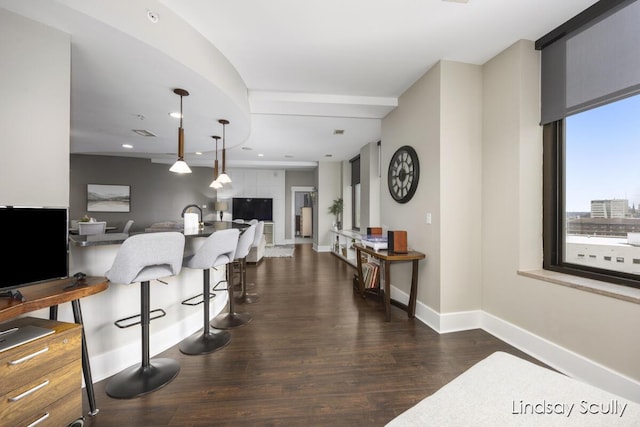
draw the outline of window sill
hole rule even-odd
[[[516,273],[523,276],[577,289],[637,304],[640,304],[640,289],[623,286],[571,275],[545,270],[520,270]]]

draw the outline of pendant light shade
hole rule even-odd
[[[172,91],[176,94],[180,96],[180,123],[178,131],[178,158],[177,160],[170,169],[171,172],[182,174],[187,173],[191,173],[191,170],[187,164],[184,160],[184,130],[182,126],[183,122],[182,103],[183,97],[189,95],[188,91],[181,89],[177,88]]]
[[[218,181],[218,140],[221,138],[218,136],[212,136],[212,137],[216,142],[215,154],[214,171],[214,179],[210,185],[210,187],[216,189],[216,190],[222,188],[223,184]]]
[[[227,175],[226,170],[226,158],[225,135],[225,126],[230,123],[227,119],[220,119],[219,121],[223,126],[223,134],[222,141],[223,139],[222,156],[222,174],[218,175],[217,181],[223,184],[231,183],[232,182],[231,178]]]

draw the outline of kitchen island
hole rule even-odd
[[[129,366],[139,363],[140,333],[138,326],[121,330],[113,324],[116,320],[138,314],[140,309],[140,286],[114,284],[105,291],[83,299],[84,325],[94,382],[99,381],[119,372]],[[168,278],[163,282],[151,281],[151,309],[161,308],[167,312],[166,316],[152,321],[150,329],[151,356],[170,348],[202,328],[202,308],[184,305],[182,301],[202,293],[202,271],[183,268],[178,276]],[[106,233],[108,234],[86,236],[72,235],[69,239],[69,275],[81,272],[89,276],[104,276],[111,266],[121,244],[129,235],[121,233]],[[185,230],[175,227],[150,227],[144,232],[174,231],[185,232],[185,256],[192,254],[210,234],[216,231],[229,228],[245,228],[249,224],[237,224],[229,222],[215,222],[193,230]],[[228,299],[227,291],[220,291],[212,298],[210,313],[212,319],[224,310]],[[66,304],[59,307],[58,317],[60,321],[74,322],[72,310]],[[225,269],[212,270],[211,284],[217,283],[225,278]],[[38,315],[44,318],[48,317],[48,312],[43,310]]]

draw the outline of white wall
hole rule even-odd
[[[2,102],[0,102],[0,129],[2,129],[0,165],[2,172],[2,184],[0,188],[0,204],[15,205],[38,205],[67,207],[69,203],[69,150],[70,106],[70,35],[0,9],[0,26],[2,33],[0,40],[0,90]]]

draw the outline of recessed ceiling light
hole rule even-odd
[[[202,155],[204,153],[197,151],[193,154],[200,155]]]
[[[335,135],[340,135],[344,134],[344,130],[342,129],[335,129],[333,133]]]
[[[133,129],[132,131],[139,135],[146,137],[155,137],[156,135],[149,131],[144,129]]]
[[[121,146],[124,148],[128,149],[132,149],[133,147],[133,145],[129,144],[122,144]]]
[[[170,116],[174,118],[179,119],[181,118],[181,113],[179,112],[173,112],[169,113]]]
[[[292,155],[284,155],[285,158],[294,158],[294,156]]]
[[[264,154],[260,153],[259,152],[258,157],[264,157]]]

